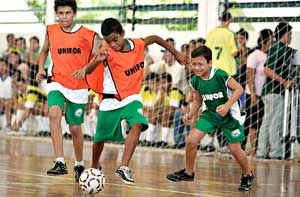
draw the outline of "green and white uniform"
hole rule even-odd
[[[230,77],[226,72],[221,69],[211,68],[209,79],[205,80],[198,76],[194,75],[190,82],[191,87],[195,90],[199,91],[205,104],[206,108],[202,113],[200,117],[195,126],[195,128],[203,132],[207,133],[211,133],[215,132],[216,128],[220,128],[226,137],[229,143],[234,143],[242,141],[244,138],[244,129],[238,120],[240,115],[239,107],[237,102],[233,105],[229,113],[223,117],[216,112],[216,108],[221,105],[228,101],[231,94],[229,88],[227,87],[227,83]]]

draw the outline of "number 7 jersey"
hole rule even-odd
[[[211,49],[212,51],[212,57],[214,67],[223,69],[225,71],[230,75],[235,75],[236,73],[236,63],[234,57],[231,55],[235,52],[238,51],[238,45],[235,38],[235,33],[227,28],[222,27],[218,27],[213,29],[208,33],[207,38],[205,45]]]

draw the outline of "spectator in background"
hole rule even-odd
[[[257,144],[258,143],[257,138],[259,129],[261,125],[264,112],[264,104],[262,100],[261,94],[264,82],[266,77],[264,71],[264,66],[266,62],[269,49],[273,41],[273,34],[272,30],[268,29],[264,29],[260,31],[256,49],[248,56],[247,61],[247,73],[246,77],[247,81],[246,92],[246,118],[244,126],[245,128],[245,140],[241,144],[243,150],[245,150],[248,137],[248,133],[250,139],[251,149],[250,153],[252,156],[256,154]]]
[[[22,61],[26,61],[27,51],[26,39],[24,37],[20,37],[16,39],[16,48],[18,52],[20,55],[20,57]]]
[[[238,45],[238,49],[239,47],[238,53],[235,58],[237,66],[237,72],[235,76],[236,81],[240,83],[245,90],[246,80],[246,73],[247,67],[246,69],[247,59],[248,55],[253,51],[248,46],[247,48],[247,44],[249,37],[249,33],[242,28],[240,30],[236,32],[236,38]]]
[[[267,60],[264,69],[266,76],[266,80],[263,87],[262,91],[262,95],[265,109],[261,127],[259,132],[258,147],[256,155],[259,158],[266,158],[270,157],[272,159],[282,159],[283,153],[281,140],[282,138],[284,115],[284,95],[285,89],[290,88],[293,82],[289,77],[289,70],[293,60],[293,49],[288,46],[291,42],[292,38],[292,26],[287,23],[280,22],[276,27],[275,32],[276,43],[275,41],[268,52]],[[269,144],[270,146],[270,153],[269,150]]]
[[[6,35],[7,48],[5,50],[2,54],[3,57],[6,58],[7,58],[9,53],[12,51],[16,51],[16,39],[14,34],[12,33],[10,33]]]
[[[184,94],[178,87],[178,86],[173,84],[172,80],[172,75],[169,73],[162,73],[160,76],[158,95],[158,99],[155,106],[155,110],[157,108],[156,117],[158,117],[162,127],[161,130],[161,141],[156,144],[157,147],[165,148],[170,145],[169,142],[169,136],[171,128],[172,123],[173,125],[174,119],[174,114],[177,109],[180,109],[180,105],[182,101],[184,98]]]
[[[33,37],[30,37],[29,42],[29,47],[28,52],[26,58],[27,62],[32,65],[38,65],[38,58],[40,50],[40,45],[39,38],[35,36],[31,36]]]
[[[220,26],[213,29],[207,34],[207,38],[205,44],[208,47],[212,50],[213,62],[214,67],[222,69],[230,75],[233,76],[236,74],[236,65],[235,58],[238,53],[238,45],[237,45],[235,33],[230,30],[229,27],[232,17],[230,13],[225,11],[222,14],[220,18],[219,17],[220,22]],[[219,150],[222,154],[228,152],[227,142],[219,128],[217,130],[217,137],[219,144]],[[213,148],[213,138],[210,139],[208,144]]]
[[[205,45],[206,41],[204,38],[201,37],[197,39],[196,47],[197,49],[200,45],[201,46]]]
[[[7,125],[2,128],[1,128],[4,132],[8,132],[10,129],[12,117],[11,111],[12,99],[13,93],[12,86],[12,78],[9,74],[9,67],[8,63],[4,58],[0,58],[0,107],[1,111],[4,107],[6,120],[5,122],[6,124]]]
[[[191,52],[197,47],[197,41],[195,39],[191,39],[189,42],[189,48]]]
[[[142,98],[142,102],[144,107],[144,114],[148,120],[149,124],[148,125],[148,129],[144,132],[142,133],[140,138],[142,142],[141,146],[154,146],[157,138],[157,133],[155,130],[156,123],[158,120],[156,115],[158,110],[156,107],[158,86],[159,80],[159,75],[155,73],[151,72],[152,73],[149,73],[144,82],[140,93]]]
[[[172,78],[172,84],[177,86],[184,94],[186,94],[188,90],[188,85],[186,79],[186,72],[185,67],[184,67],[177,62],[175,57],[171,52],[167,51],[165,53],[165,63],[163,67],[161,72],[163,73],[167,73],[171,74]]]

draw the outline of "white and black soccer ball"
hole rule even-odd
[[[83,171],[79,179],[79,184],[81,189],[86,193],[91,194],[100,192],[104,187],[105,183],[105,176],[101,170],[93,168],[90,168]]]

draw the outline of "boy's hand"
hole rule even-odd
[[[86,68],[85,67],[80,69],[79,69],[74,72],[73,71],[72,77],[78,80],[83,79],[85,78],[86,72]]]
[[[44,78],[46,75],[46,71],[44,70],[39,70],[36,76],[36,80],[38,83],[42,83],[41,82]]]
[[[216,112],[223,117],[227,114],[230,108],[230,106],[225,103],[226,104],[223,104],[219,106],[216,108]]]
[[[188,66],[189,61],[189,57],[184,53],[180,52],[177,52],[175,55],[176,60],[181,64],[186,66],[187,64]]]
[[[105,60],[108,56],[110,52],[108,48],[105,48],[97,52],[94,58],[94,60],[98,61],[100,62]]]

